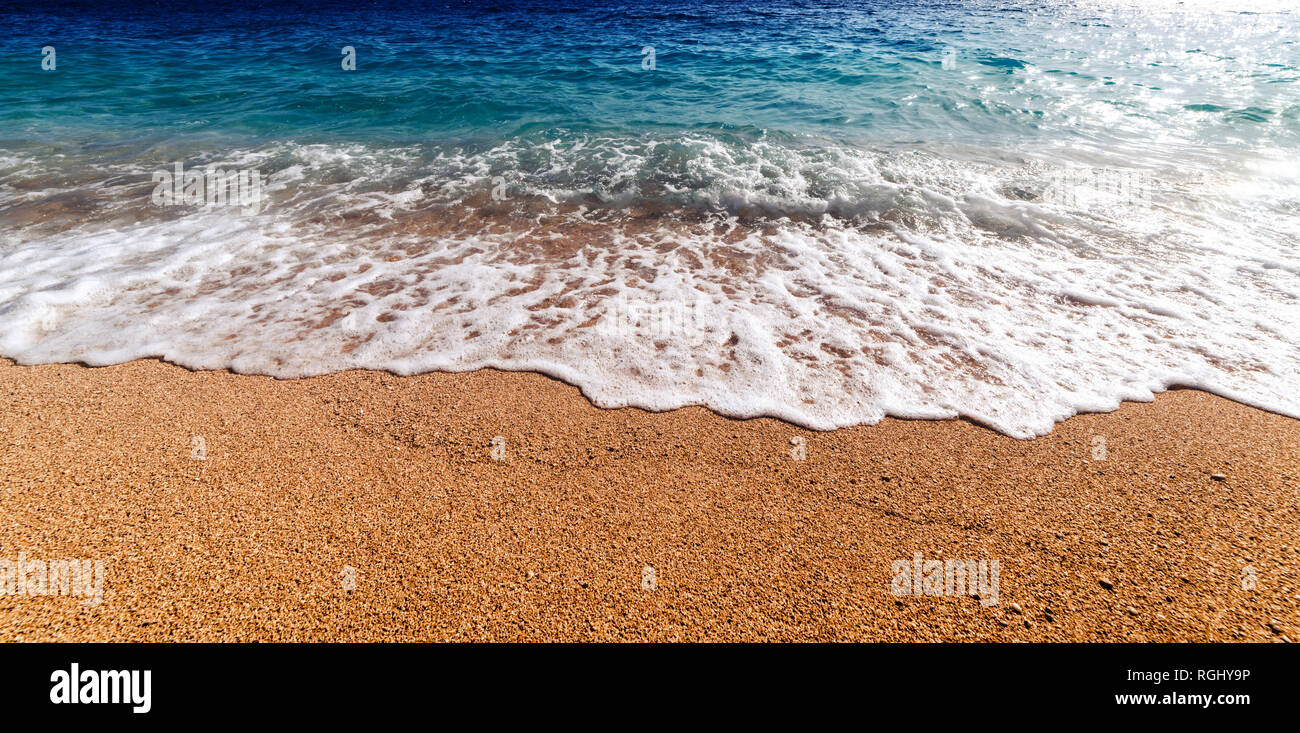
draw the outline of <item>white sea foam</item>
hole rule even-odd
[[[576,138],[513,142],[486,150],[297,146],[231,153],[208,162],[263,169],[269,203],[258,216],[225,209],[149,210],[147,186],[88,187],[86,195],[113,215],[73,217],[39,207],[52,205],[33,161],[0,160],[0,211],[10,223],[0,241],[0,354],[27,363],[78,361],[99,365],[155,355],[184,366],[296,377],[361,367],[409,373],[489,367],[541,371],[573,383],[600,406],[663,410],[696,403],[739,418],[767,414],[819,429],[875,422],[887,415],[920,418],[966,417],[1017,437],[1039,436],[1073,413],[1111,409],[1178,384],[1197,387],[1300,418],[1299,182],[1294,171],[1240,160],[1212,172],[1188,172],[1148,154],[1141,199],[1102,187],[1064,203],[1049,190],[1087,161],[1053,151],[1001,156],[962,150],[876,151],[765,140],[736,144],[703,135],[669,142]],[[1104,173],[1115,161],[1094,159],[1091,167]],[[147,181],[147,170],[115,173]],[[488,194],[503,179],[503,202]]]

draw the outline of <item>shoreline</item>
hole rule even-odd
[[[937,421],[888,418],[875,425],[814,432],[774,418],[729,418],[696,406],[664,412],[594,407],[577,388],[541,373],[488,370],[399,377],[385,372],[351,371],[293,380],[186,368],[151,359],[100,368],[65,364],[24,366],[0,359],[0,502],[9,521],[0,524],[0,558],[82,558],[105,563],[103,603],[89,606],[66,596],[0,594],[0,640],[257,640],[453,640],[1294,641],[1300,613],[1300,421],[1193,389],[1176,388],[1111,412],[1076,414],[1043,437],[1017,440],[965,418]],[[999,562],[998,599],[894,593],[895,562],[925,559]]]
[[[240,378],[263,378],[286,383],[327,378],[342,374],[366,374],[387,376],[401,380],[418,378],[433,374],[451,376],[484,373],[511,375],[531,375],[577,391],[591,408],[605,412],[628,410],[652,414],[669,414],[684,410],[701,409],[722,420],[742,423],[760,420],[776,421],[794,430],[819,434],[871,428],[880,423],[862,423],[825,429],[805,426],[791,419],[775,414],[760,414],[744,416],[731,415],[704,404],[694,403],[663,409],[648,408],[635,405],[604,407],[596,403],[579,384],[539,369],[512,369],[490,366],[460,371],[436,370],[407,375],[377,368],[350,368],[335,372],[297,377],[283,377],[253,372],[241,372],[228,368],[211,369],[193,368],[157,356],[143,357],[108,365],[95,365],[80,361],[47,363],[23,364],[10,357],[0,356],[0,367],[33,368],[59,366],[75,367],[90,370],[110,369],[132,363],[154,363],[196,374],[218,374]],[[1185,391],[1200,393],[1256,411],[1300,423],[1300,417],[1234,397],[1205,387],[1173,383],[1153,394],[1153,400],[1121,399],[1116,408],[1108,410],[1083,410],[1054,423],[1049,434],[1020,438],[1003,432],[979,419],[963,414],[940,418],[902,416],[886,414],[881,421],[934,423],[962,422],[1000,436],[1022,441],[1034,441],[1050,437],[1060,425],[1082,416],[1110,414],[1127,405],[1150,405],[1164,394]]]

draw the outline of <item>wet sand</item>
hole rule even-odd
[[[404,377],[357,371],[289,382],[222,372],[193,372],[153,360],[102,368],[67,365],[24,367],[0,360],[0,559],[35,558],[103,561],[102,603],[62,595],[0,594],[0,640],[125,641],[539,640],[1292,641],[1300,628],[1300,422],[1188,389],[1107,414],[1075,416],[1044,438],[1020,442],[971,423],[888,420],[877,425],[816,434],[773,419],[736,421],[694,407],[666,413],[596,409],[573,387],[537,374],[488,371]],[[999,562],[997,597],[895,595],[895,562],[919,554],[925,559]]]

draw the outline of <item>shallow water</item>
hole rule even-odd
[[[608,10],[558,4],[402,4],[221,12],[222,5],[163,12],[150,3],[97,11],[57,4],[0,15],[0,137],[0,354],[28,363],[77,360],[99,365],[154,355],[194,368],[221,368],[291,377],[365,366],[403,373],[492,367],[541,370],[577,385],[599,405],[663,409],[699,403],[733,416],[776,415],[817,429],[878,421],[882,416],[969,417],[1018,438],[1047,433],[1057,420],[1186,384],[1300,418],[1300,156],[1300,17],[1279,5],[1225,13],[1212,4],[869,2],[800,4],[645,2]],[[257,172],[257,205],[160,205],[156,175],[185,169]],[[42,71],[40,48],[55,46],[57,69]],[[342,46],[356,49],[356,70],[340,69]]]

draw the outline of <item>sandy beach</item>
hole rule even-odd
[[[1117,412],[1073,417],[1045,438],[1021,441],[965,421],[900,421],[818,434],[771,419],[735,421],[696,407],[665,413],[596,409],[573,387],[538,374],[487,371],[407,377],[356,371],[297,381],[189,370],[154,360],[95,369],[74,365],[18,366],[0,364],[0,556],[103,561],[102,602],[61,595],[0,594],[0,639],[30,641],[526,641],[1288,641],[1300,628],[1300,422],[1190,389],[1167,392],[1150,404],[1125,403]],[[997,602],[965,595],[894,594],[895,561],[926,558],[998,561]]]

